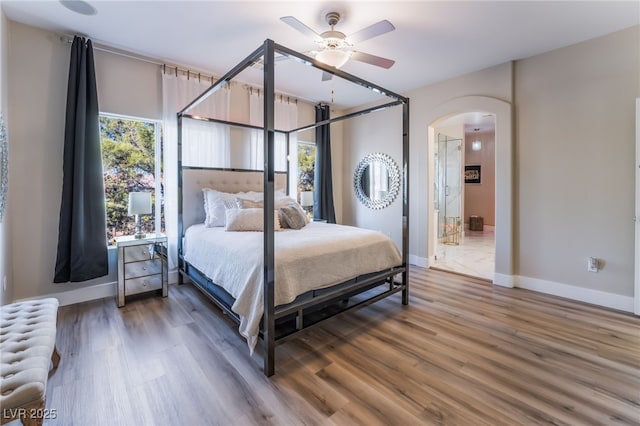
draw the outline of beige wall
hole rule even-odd
[[[516,62],[515,75],[517,145],[516,149],[517,201],[515,207],[517,232],[515,244],[518,273],[522,276],[627,296],[633,296],[634,261],[634,154],[635,98],[640,95],[640,26]],[[589,255],[602,259],[603,268],[597,273],[587,273],[586,262]]]
[[[402,107],[398,106],[386,110],[370,113],[343,121],[344,125],[344,159],[342,173],[344,183],[342,196],[343,208],[343,223],[356,226],[380,231],[390,236],[399,248],[402,241],[402,196],[400,193],[389,207],[375,211],[365,206],[357,199],[353,186],[354,174],[359,162],[368,154],[380,152],[389,155],[396,163],[399,169],[402,170]]]
[[[410,168],[410,251],[412,263],[428,265],[429,245],[433,243],[432,231],[434,227],[434,219],[428,215],[429,204],[433,198],[433,192],[430,184],[433,180],[433,168],[428,165],[433,164],[433,141],[435,136],[433,127],[429,129],[450,116],[469,111],[449,111],[445,107],[461,99],[464,100],[470,97],[484,97],[512,103],[512,64],[502,64],[493,67],[409,92],[407,95],[410,99],[410,149],[411,153]],[[501,273],[510,274],[509,270],[500,270]]]
[[[0,305],[10,302],[13,297],[13,281],[11,271],[11,259],[9,247],[9,226],[10,216],[5,209],[4,217],[0,225]],[[5,125],[8,124],[8,74],[7,70],[8,62],[8,22],[1,7],[0,9],[0,111],[4,114]],[[6,280],[7,286],[5,291],[3,284]]]
[[[20,299],[56,293],[116,281],[115,252],[110,253],[109,276],[83,283],[56,285],[52,283],[57,249],[58,224],[62,181],[62,164],[66,95],[70,45],[61,42],[55,34],[9,21],[9,55],[8,62],[10,119],[10,188],[11,196],[9,208],[12,223],[10,237],[14,286],[13,299]]]
[[[634,103],[640,92],[639,26],[616,33],[509,64],[501,65],[412,91],[408,95],[411,103],[410,220],[410,262],[419,264],[427,257],[432,218],[428,217],[428,204],[432,196],[430,182],[433,130],[428,127],[447,117],[444,106],[454,103],[459,99],[478,97],[501,100],[514,105],[513,140],[507,150],[514,166],[506,174],[514,174],[506,192],[513,200],[506,213],[513,226],[512,234],[504,247],[506,260],[496,259],[496,273],[505,283],[631,311],[633,292],[633,272],[634,128],[635,124]],[[353,167],[354,155],[373,151],[364,135],[354,140],[362,146],[349,148],[345,156]],[[345,217],[355,223],[365,222],[372,213],[353,208],[348,212],[348,198],[345,194]],[[586,260],[590,255],[600,258],[602,269],[597,273],[586,272]],[[498,178],[496,194],[504,199],[504,195]],[[358,130],[350,128],[344,139],[358,134]]]
[[[542,284],[548,288],[567,286],[580,292],[592,291],[629,297],[633,295],[634,99],[640,95],[639,26],[617,33],[516,62],[504,64],[411,91],[410,138],[411,150],[410,173],[410,254],[415,259],[426,258],[429,233],[428,201],[432,196],[429,186],[429,126],[444,118],[443,106],[465,97],[485,97],[515,104],[513,159],[513,208],[508,217],[515,223],[508,256],[514,257],[515,269],[497,271],[514,276],[521,285]],[[11,299],[41,296],[61,291],[91,287],[113,292],[114,272],[99,281],[58,286],[51,283],[55,258],[61,185],[62,144],[69,48],[52,33],[4,20],[0,32],[3,36],[2,49],[8,60],[3,62],[0,100],[9,105],[10,153],[10,194],[8,214],[12,227],[2,224],[0,237],[7,253],[0,265],[16,284]],[[394,137],[400,133],[393,123],[396,112],[391,110],[370,115],[332,127],[334,162],[336,194],[337,213],[342,222],[378,228],[374,214],[354,203],[352,185],[353,170],[361,157],[372,151],[387,152],[400,162]],[[153,118],[158,117],[161,96],[157,67],[97,52],[101,108],[116,113]],[[590,255],[603,259],[601,272],[586,273],[586,258]],[[112,91],[117,74],[129,78],[123,91]],[[398,241],[398,231],[393,222],[389,232]],[[300,116],[312,116],[312,106],[308,106]],[[395,212],[397,202],[381,216]]]
[[[2,257],[7,270],[14,272],[12,281],[21,283],[6,301],[54,294],[67,302],[81,300],[87,297],[102,297],[115,294],[116,268],[116,254],[114,249],[109,252],[109,275],[83,283],[52,284],[56,256],[62,177],[62,161],[67,81],[68,75],[70,44],[62,42],[56,34],[11,21],[3,21],[3,30],[8,31],[8,61],[2,61],[3,71],[6,63],[9,85],[8,102],[11,107],[9,121],[12,130],[10,139],[11,169],[10,183],[11,201],[8,213],[13,219],[9,235],[5,237],[6,226],[2,225],[2,240],[11,247],[12,260]],[[112,54],[94,49],[100,111],[150,119],[162,119],[162,85],[159,65]],[[303,102],[298,103],[300,125],[315,122],[314,106]],[[334,170],[341,170],[341,125],[335,125],[333,149],[335,153]],[[238,105],[249,99],[241,84],[233,85],[232,102]],[[248,122],[248,109],[236,106],[232,119]],[[340,175],[336,180],[338,199],[335,213],[341,217],[342,180]]]
[[[466,132],[464,136],[464,153],[465,165],[481,165],[481,184],[471,183],[464,185],[464,221],[468,224],[470,215],[474,215],[481,216],[485,226],[495,226],[495,130],[482,132]],[[473,151],[471,145],[474,140],[481,140],[481,151]]]

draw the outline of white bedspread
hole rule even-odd
[[[292,302],[297,296],[311,290],[331,286],[367,273],[381,271],[401,264],[401,256],[393,241],[380,232],[342,225],[313,222],[299,230],[283,230],[275,233],[275,306]],[[208,228],[200,224],[189,227],[185,235],[185,260],[206,275],[215,283],[221,286],[236,299],[231,309],[241,317],[239,333],[245,337],[252,353],[258,338],[259,326],[263,312],[263,232],[226,232],[223,227]]]

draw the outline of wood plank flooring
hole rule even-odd
[[[260,352],[251,356],[234,323],[191,285],[170,286],[169,298],[151,297],[136,299],[118,310],[114,297],[60,308],[57,342],[62,358],[57,372],[48,381],[47,408],[55,411],[56,418],[44,421],[50,425],[461,425],[640,425],[640,319],[630,315],[523,290],[494,287],[484,281],[412,266],[410,306],[401,306],[399,295],[329,321],[277,347],[276,376],[264,377]]]

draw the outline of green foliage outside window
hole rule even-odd
[[[314,178],[315,162],[316,148],[314,144],[308,143],[298,143],[298,197],[301,191],[313,191],[314,187]]]
[[[110,242],[116,237],[124,235],[133,235],[135,228],[135,222],[134,217],[128,215],[128,192],[144,191],[152,193],[152,206],[156,207],[155,195],[156,181],[155,170],[156,158],[155,154],[156,146],[155,123],[105,116],[100,116],[100,124],[107,219],[107,235]],[[148,233],[155,231],[154,214],[141,216],[143,230]]]

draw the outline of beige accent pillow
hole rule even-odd
[[[283,227],[294,229],[300,229],[304,227],[307,223],[307,219],[306,214],[301,213],[294,203],[279,209],[281,220],[285,226]]]
[[[275,208],[279,213],[279,218],[282,228],[288,228],[289,226],[288,221],[283,216],[281,208],[285,207],[294,207],[298,212],[299,216],[303,218],[306,226],[310,221],[308,215],[295,199],[286,195],[283,191],[277,190],[274,195],[274,200]],[[241,209],[254,208],[264,208],[263,193],[254,193],[247,193],[239,194],[236,198],[237,207]],[[296,230],[301,228],[292,228]]]
[[[251,208],[241,209],[237,209],[230,209],[226,210],[226,220],[225,231],[263,231],[264,225],[263,208]],[[274,230],[278,231],[281,230],[280,222],[277,211],[274,211]]]

